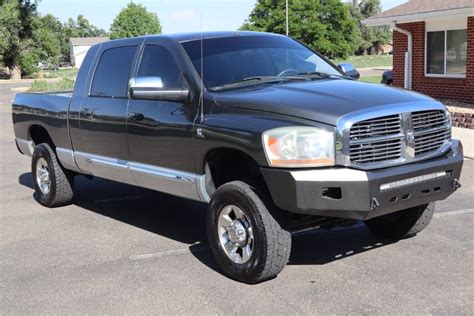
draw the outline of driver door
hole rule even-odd
[[[174,178],[178,179],[185,178],[186,174],[194,172],[193,134],[192,130],[195,114],[189,101],[185,100],[176,101],[172,100],[151,100],[130,98],[127,116],[127,127],[129,154],[129,160],[135,163],[132,173],[138,185],[168,192],[172,184],[162,178]],[[157,39],[152,39],[144,44],[135,78],[160,77],[163,89],[179,89],[184,86],[184,82],[181,69],[170,50]]]

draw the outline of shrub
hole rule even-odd
[[[50,91],[60,91],[73,90],[75,82],[74,80],[66,78],[61,79],[63,80],[52,82],[48,82],[44,80],[35,80],[32,84],[29,90],[29,92],[36,92],[43,91],[41,92]]]

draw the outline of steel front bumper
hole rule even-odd
[[[400,166],[368,171],[345,168],[332,168],[305,170],[291,170],[268,168],[261,168],[262,172],[274,202],[278,207],[292,212],[325,216],[358,219],[367,219],[389,213],[439,200],[445,199],[459,187],[459,180],[463,162],[463,152],[461,143],[457,140],[453,140],[452,148],[442,156],[428,160]]]

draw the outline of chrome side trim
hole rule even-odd
[[[205,202],[207,202],[206,203],[210,201],[210,197],[207,191],[206,186],[206,176],[205,174],[203,175],[199,175],[196,179],[196,184],[197,192],[200,198],[200,201]]]
[[[81,152],[74,152],[75,161],[82,172],[86,172],[96,176],[146,188],[190,199],[205,202],[209,202],[209,197],[205,189],[205,175],[199,175],[194,173],[135,162]]]
[[[78,167],[74,158],[74,153],[72,150],[64,148],[58,147],[56,149],[56,153],[59,160],[63,167],[69,170],[71,170],[77,172],[81,172],[81,171]]]
[[[21,152],[25,155],[32,157],[34,150],[34,146],[35,148],[34,142],[30,140],[20,139],[22,138],[16,138],[16,142]]]
[[[113,158],[96,155],[88,153],[75,151],[74,153],[74,157],[78,167],[80,168],[82,172],[112,180],[135,185],[135,183],[129,169],[126,165],[127,161],[120,160]]]
[[[137,185],[162,192],[199,201],[203,201],[199,193],[197,183],[198,183],[199,175],[192,173],[166,168],[149,165],[133,162],[129,162],[128,166]]]
[[[451,148],[452,142],[448,141],[436,151],[414,158],[414,152],[413,145],[407,139],[407,129],[408,125],[406,122],[408,115],[413,112],[432,110],[439,110],[446,113],[447,111],[443,103],[426,101],[428,102],[404,103],[399,103],[368,108],[346,114],[339,118],[336,124],[336,164],[349,167],[352,167],[363,170],[368,170],[382,168],[410,163],[438,156],[443,154]],[[401,115],[402,129],[402,134],[392,136],[401,139],[402,143],[402,155],[399,159],[388,161],[377,162],[363,165],[358,164],[350,161],[350,130],[353,124],[374,118],[387,116],[396,114]],[[448,129],[452,128],[449,124]]]

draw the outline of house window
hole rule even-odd
[[[460,76],[464,77],[466,73],[467,37],[467,32],[465,28],[461,30],[450,30],[427,32],[426,55],[426,75],[449,76]]]

